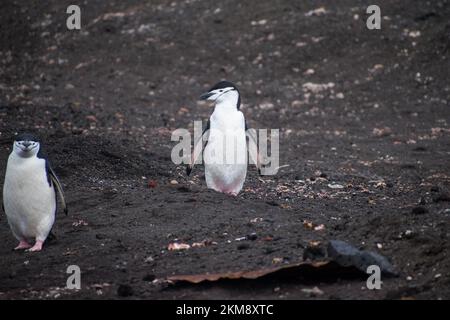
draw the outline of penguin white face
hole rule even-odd
[[[228,100],[233,101],[237,101],[237,109],[241,108],[240,107],[240,95],[238,90],[236,86],[232,83],[228,81],[221,81],[212,87],[209,91],[205,93],[200,96],[200,100],[204,100],[215,101],[216,103],[220,103]]]
[[[33,135],[27,134],[21,134],[16,137],[14,142],[13,151],[18,155],[23,158],[27,158],[31,157],[36,156],[40,149],[40,143],[37,138],[36,139]]]

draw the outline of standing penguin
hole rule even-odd
[[[246,177],[247,169],[247,157],[246,122],[243,114],[240,110],[241,100],[239,91],[235,85],[228,81],[221,81],[215,85],[207,92],[200,96],[200,100],[209,100],[215,102],[214,110],[201,137],[196,144],[203,143],[203,136],[207,134],[207,142],[204,148],[205,177],[208,188],[221,192],[236,195],[239,193],[243,186]],[[187,176],[191,172],[195,162],[194,152],[191,157],[191,162],[187,168]],[[259,170],[259,160],[257,164]]]
[[[61,185],[57,177],[51,167],[48,161],[42,154],[40,143],[33,135],[27,134],[22,134],[17,136],[14,142],[12,151],[8,159],[3,192],[3,208],[6,214],[8,222],[13,234],[19,241],[19,245],[14,250],[25,249],[29,251],[40,251],[51,230],[54,223],[57,205],[56,189],[60,196],[64,212],[67,214],[67,209]],[[29,243],[36,241],[33,246]]]

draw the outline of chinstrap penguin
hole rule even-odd
[[[57,207],[57,198],[56,193],[58,191],[63,209],[67,215],[67,208],[62,188],[58,179],[51,167],[48,160],[43,156],[40,143],[38,139],[32,135],[28,134],[21,134],[16,137],[13,145],[13,149],[8,159],[3,190],[3,208],[6,214],[8,222],[13,234],[17,239],[19,243],[15,250],[24,249],[28,249],[28,251],[40,251],[45,241],[49,235],[54,224]],[[34,246],[30,245],[34,240]]]
[[[203,131],[202,136],[194,145],[207,141],[204,147],[205,180],[208,187],[219,192],[236,195],[240,192],[246,179],[247,169],[247,138],[246,134],[247,126],[244,116],[240,109],[241,102],[240,93],[237,87],[232,83],[228,81],[221,81],[215,85],[207,92],[201,95],[200,100],[207,100],[215,102],[214,110],[208,121],[207,125]],[[195,162],[194,154],[192,152],[191,161],[186,170],[188,176],[191,172]],[[205,134],[207,139],[202,139]],[[259,172],[259,161],[257,164]]]

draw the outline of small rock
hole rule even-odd
[[[302,291],[310,296],[319,296],[324,294],[325,293],[316,286],[311,289],[307,289],[309,288],[302,289]]]
[[[328,184],[328,187],[332,189],[343,189],[344,187],[343,185],[337,184]]]
[[[328,245],[327,251],[328,257],[343,267],[353,266],[365,273],[370,265],[376,265],[380,267],[382,273],[386,276],[397,276],[398,274],[388,260],[383,256],[374,252],[362,250],[360,250],[343,241],[335,240],[331,240]]]
[[[144,261],[145,263],[149,263],[154,261],[154,258],[151,256],[147,257]]]
[[[154,180],[149,180],[148,183],[148,188],[156,188],[157,186],[157,182]]]
[[[336,85],[332,82],[321,84],[319,84],[308,82],[302,85],[304,91],[309,92],[316,94],[322,91],[333,88]]]
[[[263,19],[262,20],[256,21],[251,21],[251,24],[252,26],[261,25],[261,26],[266,24],[267,22],[267,20]]]
[[[171,179],[170,184],[175,185],[179,184],[178,183],[178,181],[176,180],[172,180]]]
[[[405,238],[410,239],[412,238],[414,234],[412,230],[406,230],[404,233]]]
[[[422,206],[417,206],[413,208],[411,212],[413,213],[411,214],[418,215],[425,214],[429,212],[428,209]]]
[[[414,38],[420,37],[421,33],[420,31],[410,31],[408,34],[409,37]]]
[[[191,246],[189,244],[183,243],[170,243],[168,246],[168,250],[171,251],[185,250],[190,249]]]
[[[379,137],[384,137],[388,136],[392,134],[392,130],[388,127],[383,127],[385,128],[374,128],[372,133],[373,133],[374,136]]]
[[[249,240],[253,241],[257,239],[257,235],[256,233],[252,233],[248,235],[247,234],[246,239]]]
[[[282,258],[277,257],[273,258],[272,262],[273,264],[277,264],[282,263],[284,259]]]
[[[325,225],[323,224],[321,224],[314,227],[315,232],[316,231],[321,231],[325,229]]]
[[[274,104],[267,102],[269,103],[263,103],[259,105],[259,108],[262,110],[269,110],[274,108]]]
[[[299,100],[295,100],[291,102],[291,106],[294,107],[299,107],[303,105],[304,103],[303,101]]]
[[[326,9],[323,7],[319,7],[319,8],[312,10],[309,11],[305,13],[305,16],[309,17],[310,16],[319,16],[327,13]]]
[[[86,120],[90,121],[91,122],[98,122],[97,118],[95,117],[97,116],[92,115],[88,115],[87,117],[86,115]]]

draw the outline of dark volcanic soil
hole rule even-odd
[[[82,6],[82,31],[68,31],[65,26],[66,7],[74,1],[8,1],[0,3],[0,177],[4,172],[14,133],[32,130],[43,138],[49,156],[65,187],[70,215],[59,214],[54,229],[58,239],[39,253],[12,252],[16,244],[3,213],[0,219],[0,299],[41,298],[146,298],[155,299],[268,298],[297,299],[312,298],[305,290],[316,286],[324,292],[315,299],[450,298],[450,199],[450,142],[449,103],[450,1],[378,1],[383,17],[381,30],[370,31],[365,27],[367,1],[230,1],[215,3],[208,1],[84,1]],[[188,179],[182,167],[171,163],[171,132],[177,128],[192,128],[193,120],[206,120],[212,109],[195,101],[201,92],[222,78],[235,82],[241,89],[244,113],[252,128],[280,128],[280,165],[284,166],[276,176],[259,176],[252,165],[243,191],[237,198],[207,190],[200,165]],[[162,280],[169,275],[257,269],[302,261],[303,251],[310,241],[325,241],[333,239],[348,241],[359,248],[373,250],[389,258],[400,273],[399,278],[383,279],[382,290],[367,291],[364,279],[274,279],[172,287]],[[67,266],[75,264],[82,269],[82,290],[65,290]],[[167,251],[168,244],[177,240],[189,244],[208,239],[218,244],[181,251]],[[304,227],[304,220],[324,225],[325,230],[312,230]],[[257,240],[234,241],[256,231]],[[307,13],[324,6],[314,14]],[[338,184],[342,189],[328,187]]]

